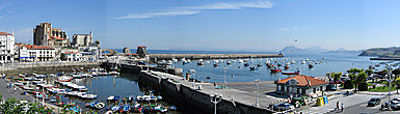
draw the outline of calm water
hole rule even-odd
[[[254,71],[250,71],[249,67],[244,67],[242,63],[235,62],[228,66],[225,62],[221,63],[219,67],[213,67],[213,60],[204,60],[206,61],[211,61],[202,66],[198,66],[196,61],[183,65],[181,61],[172,65],[175,67],[183,68],[184,72],[188,72],[189,69],[195,69],[197,73],[195,76],[200,80],[214,82],[224,82],[224,76],[226,76],[227,82],[244,82],[253,81],[257,79],[264,81],[272,81],[277,80],[280,78],[286,78],[286,76],[279,73],[271,74],[270,70],[265,65],[266,59],[254,59],[257,61],[253,62],[249,61],[251,67],[258,64],[262,64],[263,66]],[[302,75],[315,76],[323,76],[327,73],[332,72],[344,72],[350,68],[361,68],[365,69],[372,65],[377,64],[382,61],[370,61],[368,57],[361,57],[354,54],[322,54],[318,55],[287,55],[283,58],[275,58],[280,61],[284,59],[295,60],[296,64],[291,64],[289,71],[293,71],[299,68]],[[145,89],[138,84],[138,75],[131,73],[122,73],[119,77],[108,76],[75,80],[74,81],[79,84],[88,87],[90,93],[94,93],[100,96],[95,100],[106,102],[107,97],[112,95],[117,96],[124,97],[142,95],[150,89]],[[311,69],[308,68],[308,64],[301,64],[301,61],[306,59],[315,60],[323,64],[317,64]],[[199,51],[194,52],[192,51],[185,52],[173,51],[161,51],[158,53],[206,53]],[[91,101],[76,100],[81,107],[84,107],[84,104]],[[74,98],[63,97],[64,102],[73,100]],[[222,68],[227,67],[226,75]],[[214,52],[218,54],[223,52]],[[286,63],[281,62],[283,66]],[[210,79],[206,79],[206,77],[210,77]],[[180,112],[172,112],[176,114]],[[242,51],[237,53],[243,53]],[[161,102],[166,105],[168,104]]]
[[[203,60],[206,61],[210,61],[210,63],[205,62],[205,65],[199,67],[197,64],[198,61],[193,61],[189,63],[184,65],[180,62],[173,64],[174,68],[175,67],[183,68],[184,72],[188,72],[190,68],[196,70],[196,78],[203,81],[218,82],[224,82],[224,75],[225,77],[224,67],[227,67],[226,74],[226,78],[227,82],[244,82],[253,81],[257,79],[264,81],[274,81],[279,79],[279,78],[283,79],[287,77],[286,75],[281,75],[280,73],[272,74],[265,64],[266,59],[254,59],[257,61],[253,62],[249,61],[250,66],[254,66],[258,64],[262,64],[263,66],[254,71],[250,71],[249,67],[244,67],[244,63],[235,62],[228,66],[225,62],[221,63],[219,67],[214,67],[212,60]],[[297,62],[294,64],[290,64],[290,69],[283,71],[295,71],[298,67],[300,70],[302,75],[313,76],[325,76],[326,73],[333,72],[344,72],[351,68],[357,68],[366,69],[372,65],[378,64],[381,61],[370,61],[368,57],[361,57],[354,54],[322,54],[318,55],[287,55],[283,58],[276,58],[283,66],[286,63],[280,61],[284,59],[294,60]],[[307,63],[302,65],[301,61],[306,59],[315,60],[323,64],[316,64],[313,68],[309,69]],[[206,79],[206,77],[210,77],[210,79]],[[273,61],[273,63],[277,66]],[[281,69],[283,69],[282,65]]]
[[[102,102],[107,103],[107,100],[108,96],[120,96],[121,98],[120,102],[115,104],[119,104],[123,103],[121,101],[123,97],[125,97],[143,95],[148,92],[152,89],[148,88],[140,87],[138,81],[138,75],[131,73],[121,73],[121,75],[117,77],[111,76],[102,76],[91,78],[78,79],[74,79],[73,82],[77,84],[86,86],[88,88],[88,92],[90,93],[97,94],[98,98],[94,100],[84,100],[71,97],[62,96],[63,103],[64,102],[68,102],[75,101],[80,107],[86,109],[84,110],[89,110],[85,108],[84,108],[86,103],[89,103],[97,100]],[[158,104],[162,104],[166,106],[170,105],[162,101],[159,102],[156,103]],[[106,110],[104,109],[102,110],[96,110],[99,112],[105,112]],[[113,104],[108,102],[108,106],[112,106]],[[158,93],[154,92],[155,95],[158,95]],[[171,112],[174,113],[179,113],[177,112]]]

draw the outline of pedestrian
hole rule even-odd
[[[341,111],[342,113],[344,109],[344,105],[342,101],[341,107]]]
[[[347,89],[346,96],[349,96],[349,91]]]
[[[339,110],[339,101],[337,101],[337,105],[336,110]]]

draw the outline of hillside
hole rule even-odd
[[[372,48],[364,51],[358,56],[369,56],[384,57],[400,57],[399,50],[400,52],[400,47],[391,47],[387,48]]]

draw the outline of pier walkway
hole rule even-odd
[[[224,89],[215,89],[214,85],[211,83],[196,83],[185,80],[184,81],[182,77],[180,77],[165,73],[156,71],[145,71],[143,70],[142,72],[147,74],[163,78],[164,79],[168,78],[170,80],[174,80],[174,82],[178,82],[182,85],[180,86],[185,86],[191,88],[195,90],[198,92],[203,93],[208,95],[212,95],[215,93],[221,94],[222,95],[222,99],[226,101],[230,101],[234,106],[236,102],[237,103],[240,103],[249,106],[253,107],[258,108],[261,110],[268,110],[270,113],[271,111],[266,108],[270,105],[269,104],[275,101],[279,100],[283,100],[283,98],[279,98],[259,93],[256,91],[250,92],[232,88]],[[194,88],[196,87],[197,89],[197,85],[201,85],[203,89],[197,90]],[[256,106],[258,96],[259,94],[259,106]],[[211,100],[209,99],[203,99],[206,100]]]

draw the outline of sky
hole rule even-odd
[[[94,32],[94,40],[100,40],[103,48],[135,48],[140,45],[144,45],[151,49],[199,50],[266,51],[277,51],[287,46],[294,46],[302,48],[319,47],[334,50],[341,48],[349,50],[357,50],[378,47],[386,47],[399,46],[400,42],[400,14],[399,0],[386,0],[382,1],[374,0],[66,0],[0,0],[0,31],[9,32],[15,34],[17,42],[29,43],[33,41],[32,29],[43,22],[51,22],[54,28],[60,28],[67,32],[70,39],[74,34]]]

